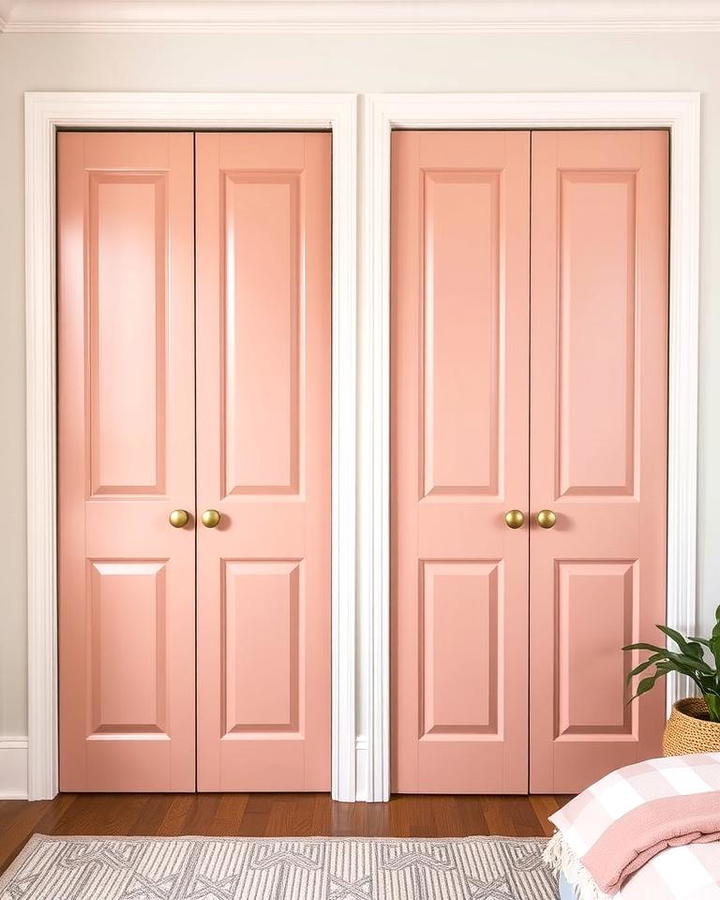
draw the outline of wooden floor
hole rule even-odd
[[[309,836],[314,835],[419,837],[481,835],[542,836],[552,833],[546,818],[570,798],[557,796],[395,796],[388,804],[336,803],[325,794],[62,794],[50,802],[0,801],[0,872],[8,865],[33,833],[80,835],[167,835],[190,834],[258,836]]]

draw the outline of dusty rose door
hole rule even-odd
[[[391,511],[392,697],[392,787],[400,792],[527,792],[528,527],[508,528],[504,516],[510,509],[528,510],[529,228],[530,135],[526,132],[395,132],[392,138]]]
[[[195,787],[195,622],[194,539],[192,527],[174,528],[167,518],[174,508],[194,511],[193,244],[193,139],[191,134],[62,134],[58,136],[59,584],[60,788],[65,791],[192,791]]]
[[[665,621],[666,503],[668,140],[667,132],[627,131],[623,132],[541,132],[533,134],[532,217],[531,507],[533,515],[546,508],[557,514],[554,528],[531,525],[530,578],[531,628],[530,718],[531,790],[535,792],[576,792],[611,769],[659,753],[665,692],[657,689],[629,707],[625,704],[624,676],[633,663],[618,648],[634,640],[658,640],[653,624]]]
[[[197,387],[198,515],[213,509],[221,515],[217,527],[198,526],[198,786],[200,790],[328,790],[330,782],[330,382],[331,341],[330,230],[331,139],[329,134],[255,134],[197,134]]]

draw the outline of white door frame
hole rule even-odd
[[[335,799],[355,800],[355,766],[356,446],[356,217],[357,100],[353,94],[104,93],[26,93],[25,98],[26,157],[27,510],[28,598],[28,799],[50,799],[58,792],[56,573],[56,421],[55,152],[57,128],[278,129],[331,129],[333,139],[332,166],[332,641],[332,792]]]
[[[664,93],[375,94],[364,97],[361,206],[362,226],[360,282],[362,293],[360,448],[361,456],[360,588],[362,600],[361,643],[366,649],[361,680],[366,689],[365,701],[367,738],[367,800],[387,800],[390,783],[389,696],[389,579],[390,545],[389,537],[390,259],[390,138],[392,129],[573,128],[669,128],[671,136],[670,263],[669,302],[669,401],[667,623],[685,633],[694,631],[696,616],[696,543],[699,198],[699,149],[700,97],[698,93]],[[674,678],[668,680],[668,705],[689,689]]]

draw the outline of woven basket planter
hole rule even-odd
[[[663,738],[663,753],[666,757],[671,756],[707,752],[720,752],[720,723],[709,721],[707,707],[703,698],[686,698],[676,702],[666,726]]]

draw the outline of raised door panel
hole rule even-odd
[[[88,245],[89,307],[88,325],[91,408],[90,463],[93,495],[165,493],[166,412],[165,407],[167,264],[167,173],[148,175],[136,172],[90,172],[88,177],[89,199]]]
[[[531,638],[531,790],[575,793],[615,767],[658,754],[664,718],[662,691],[654,691],[627,708],[624,679],[635,660],[619,648],[635,640],[656,641],[655,623],[665,621],[666,518],[668,133],[636,130],[631,132],[542,132],[533,134],[531,437],[531,509],[552,508],[558,516],[554,529],[532,526],[530,558]]]
[[[134,563],[91,561],[90,566],[90,620],[88,632],[88,652],[91,675],[89,686],[90,739],[99,739],[108,734],[154,734],[167,738],[167,603],[165,584],[165,561]]]
[[[297,561],[226,562],[224,585],[224,669],[225,719],[223,733],[248,739],[272,733],[290,733],[298,735],[301,730],[299,710],[305,706],[301,701],[300,623],[303,617],[301,567]]]
[[[528,357],[529,133],[393,133],[392,182],[391,469],[392,789],[405,792],[525,792],[527,788],[527,721],[518,711],[526,709],[528,531],[507,529],[503,515],[508,508],[528,508]]]
[[[499,603],[499,589],[502,576],[498,562],[448,563],[424,562],[423,567],[421,621],[421,701],[422,705],[421,740],[443,735],[461,735],[465,738],[498,733],[499,647],[502,643]]]
[[[197,308],[198,505],[221,512],[219,527],[198,531],[198,781],[200,790],[329,790],[330,781],[330,364],[331,357],[330,254],[330,136],[326,134],[197,134]]]
[[[58,137],[59,574],[60,786],[65,791],[193,790],[195,785],[194,691],[195,641],[194,538],[192,528],[174,529],[167,520],[172,508],[194,509],[193,150],[191,134],[64,133]]]
[[[578,496],[632,495],[634,491],[634,438],[636,391],[635,315],[636,241],[636,173],[632,171],[569,171],[559,171],[558,204],[559,253],[558,344],[559,367],[557,392],[559,440],[557,496]],[[598,229],[602,234],[602,243],[598,243]]]
[[[638,582],[639,574],[637,562],[599,561],[558,562],[556,570],[556,625],[555,644],[557,652],[556,711],[556,739],[574,735],[592,736],[598,740],[613,739],[620,734],[632,734],[637,707],[626,703],[625,680],[630,668],[630,655],[618,653],[618,648],[632,641],[633,623],[637,616]]]
[[[423,200],[425,298],[423,308],[423,389],[422,393],[424,497],[434,494],[473,495],[497,495],[499,456],[499,383],[499,292],[500,258],[499,233],[500,171],[424,171]],[[478,295],[487,302],[477,303]]]
[[[224,173],[225,314],[223,347],[225,356],[224,428],[225,494],[297,494],[299,489],[300,413],[300,327],[303,317],[300,276],[302,229],[300,201],[300,173],[246,172]]]

